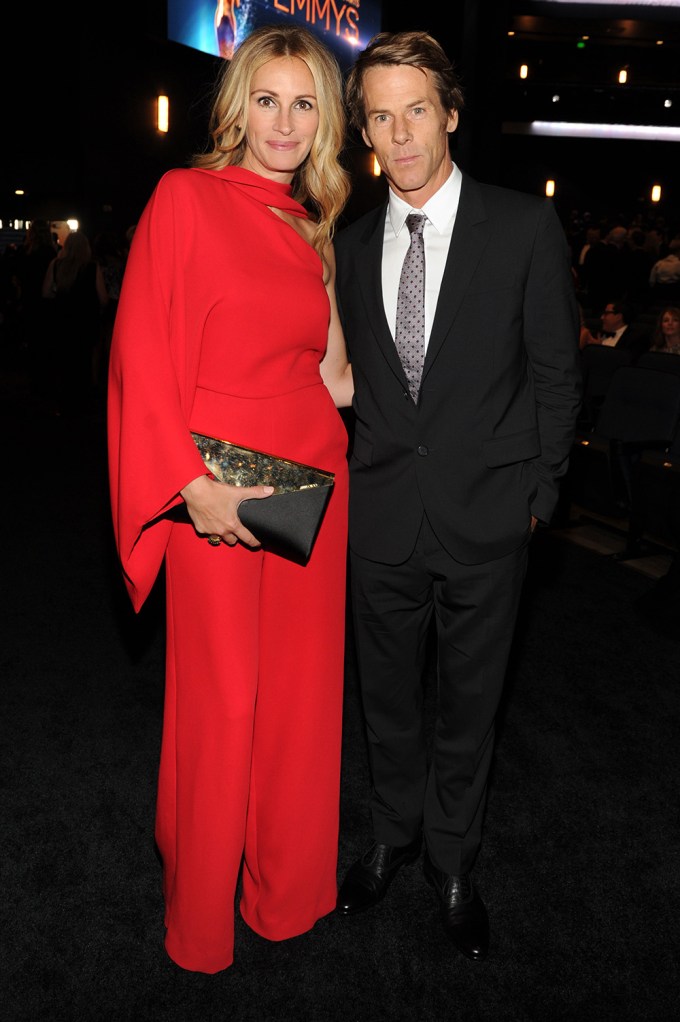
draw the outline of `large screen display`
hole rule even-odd
[[[168,38],[206,53],[230,59],[236,46],[259,25],[294,22],[304,25],[313,31],[330,47],[344,71],[351,66],[358,50],[364,49],[371,37],[381,30],[381,0],[168,0]]]

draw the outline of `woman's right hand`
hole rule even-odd
[[[219,536],[225,543],[231,546],[241,542],[251,547],[260,547],[260,542],[240,521],[237,511],[238,504],[243,500],[254,498],[259,499],[269,497],[275,490],[270,486],[240,487],[231,486],[212,479],[206,475],[201,475],[189,483],[180,491],[195,529],[201,535]]]

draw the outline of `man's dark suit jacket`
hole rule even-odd
[[[478,183],[464,173],[458,211],[426,357],[418,407],[412,401],[383,307],[381,269],[386,203],[345,228],[336,236],[337,294],[355,382],[353,450],[350,462],[350,546],[362,557],[394,565],[404,561],[413,550],[424,510],[442,545],[461,563],[480,563],[503,556],[528,541],[531,514],[547,523],[557,502],[559,477],[565,472],[580,404],[579,319],[565,233],[550,200]]]
[[[634,360],[647,350],[648,350],[651,344],[653,328],[639,324],[632,324],[627,326],[619,338],[615,347],[622,350],[630,350],[633,354]]]

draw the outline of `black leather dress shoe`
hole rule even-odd
[[[424,868],[425,876],[435,889],[440,903],[440,914],[445,932],[460,952],[473,961],[482,961],[487,957],[489,944],[489,926],[486,908],[468,874],[457,875],[444,873],[437,868],[426,854]]]
[[[419,837],[410,844],[398,847],[377,843],[373,843],[364,856],[353,864],[348,871],[337,898],[336,911],[342,915],[349,915],[369,909],[378,903],[385,895],[391,883],[401,866],[413,862],[418,858],[421,848],[421,838]]]

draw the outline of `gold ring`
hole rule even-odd
[[[220,545],[222,541],[220,536],[213,534],[208,537],[208,542],[211,546],[215,546],[215,547]]]

